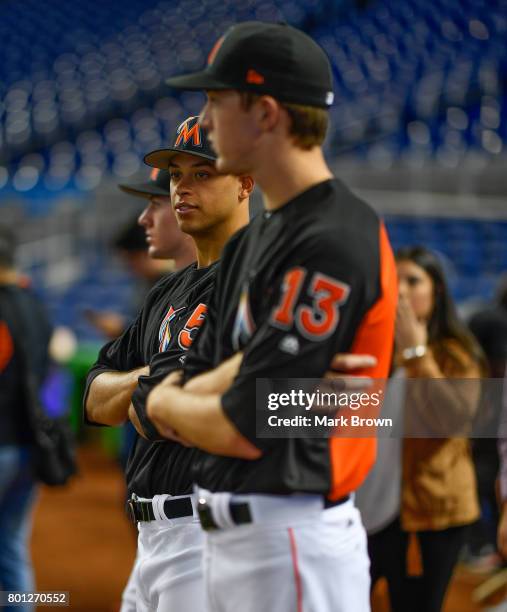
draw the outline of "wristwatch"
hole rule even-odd
[[[420,344],[415,346],[404,349],[401,354],[404,361],[408,361],[419,358],[423,357],[427,352],[427,346]]]

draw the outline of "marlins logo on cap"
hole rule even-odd
[[[174,146],[176,148],[184,146],[191,140],[192,147],[202,147],[201,130],[198,121],[193,122],[199,117],[191,117],[180,124],[177,130],[177,137]],[[190,127],[191,120],[193,125]]]
[[[145,163],[156,168],[168,169],[170,159],[179,153],[185,153],[205,158],[214,161],[216,160],[216,155],[207,138],[206,132],[199,122],[199,116],[193,116],[188,118],[179,125],[174,136],[174,145],[168,148],[154,151],[146,155],[144,159]]]

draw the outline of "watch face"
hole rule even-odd
[[[426,354],[427,349],[425,345],[416,345],[418,346],[406,348],[402,351],[402,355],[403,359],[408,360],[421,357]]]

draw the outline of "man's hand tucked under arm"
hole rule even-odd
[[[139,435],[147,440],[147,437],[143,429],[136,412],[134,407],[131,402],[128,411],[128,416],[130,421],[136,430]]]

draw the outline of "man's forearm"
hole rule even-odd
[[[102,373],[95,378],[91,384],[86,402],[86,410],[88,419],[93,422],[113,426],[123,424],[127,419],[132,394],[136,388],[139,376],[149,374],[149,367],[148,366],[125,372],[116,372],[110,371]]]
[[[147,406],[147,414],[162,435],[166,435],[165,428],[174,431],[188,443],[210,453],[227,456],[238,457],[251,460],[259,458],[262,454],[260,450],[244,438],[224,414],[221,405],[221,398],[218,394],[194,395],[175,386],[168,386],[161,384],[154,389],[148,397]]]
[[[184,386],[184,390],[197,394],[224,394],[232,385],[234,379],[237,375],[242,362],[243,354],[238,352],[215,368],[199,375],[189,380]]]

